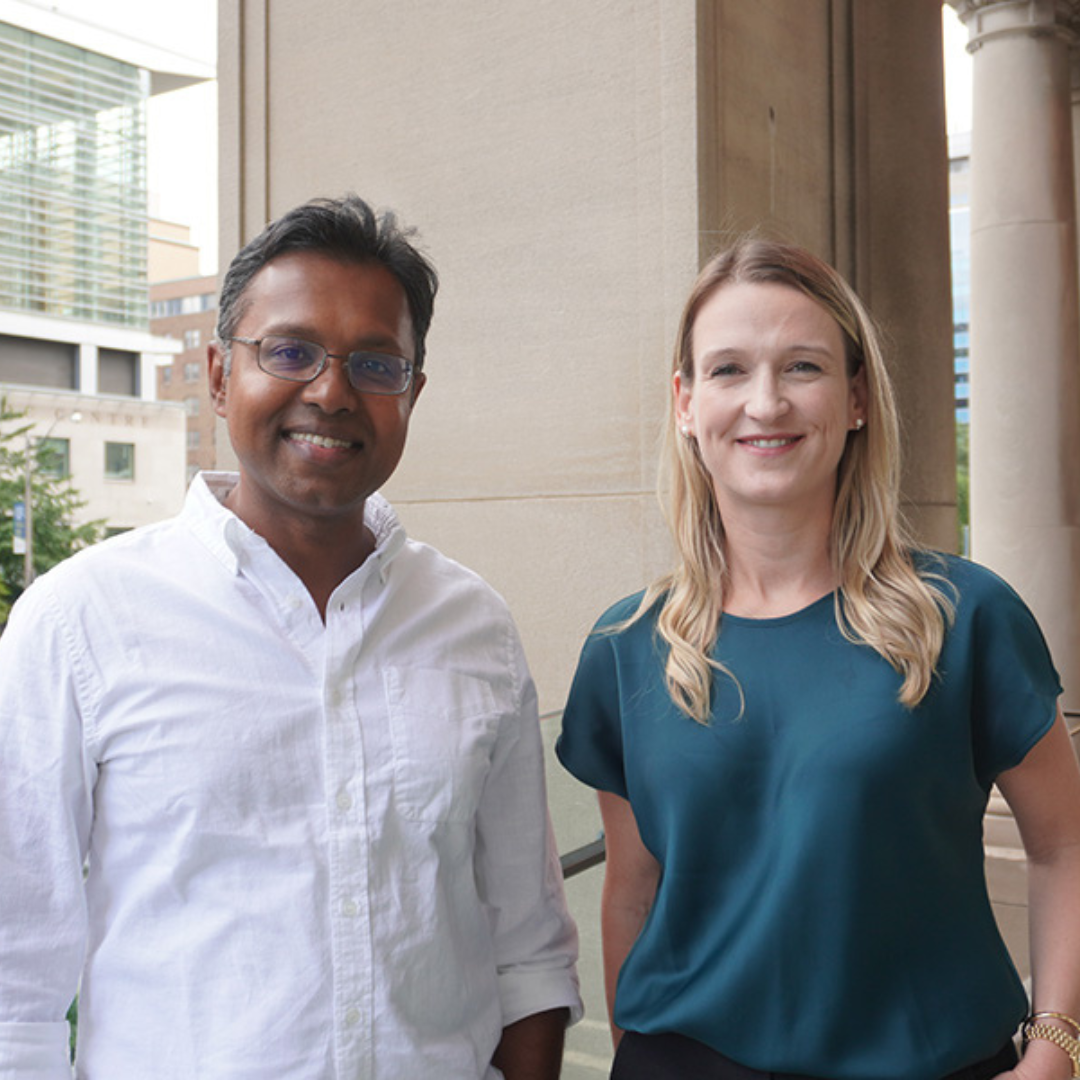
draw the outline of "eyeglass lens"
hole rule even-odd
[[[259,348],[259,364],[269,374],[293,381],[311,381],[321,370],[328,353],[322,346],[300,339],[269,336],[263,339]],[[394,394],[403,392],[410,383],[411,365],[405,359],[390,354],[362,351],[349,353],[345,363],[348,378],[354,389],[375,393]]]

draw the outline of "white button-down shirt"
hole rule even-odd
[[[490,1059],[504,1026],[533,1013],[565,1006],[580,1014],[575,970],[576,936],[565,906],[547,813],[535,693],[506,605],[473,574],[405,535],[387,502],[373,497],[366,514],[378,548],[331,596],[324,624],[298,577],[197,478],[180,518],[99,544],[39,579],[20,601],[0,644],[0,1077],[70,1079],[65,1012],[81,981],[77,1075],[92,1080],[491,1079]],[[223,494],[228,476],[207,478]]]

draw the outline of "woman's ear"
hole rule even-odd
[[[851,421],[849,427],[864,426],[867,418],[869,396],[865,361],[859,367],[851,380]]]
[[[681,371],[676,371],[672,380],[673,401],[676,424],[682,434],[686,435],[693,434],[693,425],[691,405],[692,399],[692,384],[685,380]]]

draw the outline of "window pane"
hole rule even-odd
[[[110,479],[134,479],[134,444],[105,442],[105,478]]]
[[[50,437],[39,440],[38,445],[36,468],[39,474],[55,479],[66,479],[70,474],[70,441],[65,438]]]
[[[138,354],[130,351],[100,348],[98,360],[98,388],[100,393],[114,394],[126,396],[137,396],[139,391],[138,382]]]
[[[147,326],[146,103],[150,88],[150,71],[5,24],[0,24],[0,169],[4,183],[4,226],[0,231],[0,294],[4,308],[55,318],[68,318],[140,328]]]

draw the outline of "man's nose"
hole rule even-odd
[[[312,382],[304,384],[302,397],[306,402],[316,405],[325,412],[353,411],[356,407],[358,394],[349,381],[346,364],[347,358],[330,354],[327,358],[327,365]]]

